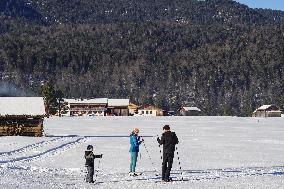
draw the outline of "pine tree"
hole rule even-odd
[[[63,96],[64,98],[64,95],[62,91],[62,90],[59,89],[55,91],[56,106],[57,112],[59,117],[61,117],[62,113],[65,114],[68,109],[67,102],[65,102]]]
[[[47,115],[48,118],[49,116],[49,115],[54,113],[54,104],[56,104],[56,100],[55,96],[56,93],[52,82],[49,81],[42,85],[42,94],[44,98],[46,111]]]
[[[52,115],[58,114],[60,117],[62,113],[66,113],[67,109],[68,109],[67,104],[68,103],[64,102],[64,95],[61,89],[55,89],[54,86],[53,82],[49,82],[51,81],[47,82],[43,85],[42,86],[42,94],[44,97],[45,104],[47,116],[49,117],[50,113]]]

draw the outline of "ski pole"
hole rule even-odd
[[[146,153],[147,153],[151,163],[154,169],[154,171],[157,173],[154,175],[158,176],[157,171],[157,169],[155,167],[149,152],[145,144],[145,142],[143,142],[143,145],[146,151]]]
[[[162,151],[160,143],[159,144],[159,148],[160,156],[161,162],[163,158],[162,155]],[[158,137],[159,137],[158,133],[157,136]],[[163,164],[163,163],[162,162],[162,164]]]
[[[176,150],[178,161],[179,166],[181,177],[182,182],[184,180],[182,175],[182,171],[180,159],[178,151],[178,149],[176,146]]]

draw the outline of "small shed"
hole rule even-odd
[[[200,116],[201,114],[201,110],[199,108],[195,107],[183,107],[179,109],[179,112],[180,116]]]
[[[264,105],[260,107],[253,112],[252,117],[281,117],[281,113],[280,108],[276,107],[278,106],[272,105]]]
[[[163,116],[163,110],[159,108],[152,105],[142,105],[144,106],[140,106],[138,109],[138,115],[147,116]]]
[[[23,136],[43,136],[43,121],[46,114],[45,110],[44,101],[42,97],[0,97],[0,136],[14,136],[18,135]]]
[[[128,99],[108,99],[107,113],[111,115],[122,116],[128,116],[129,114],[129,108],[128,110],[130,100]]]

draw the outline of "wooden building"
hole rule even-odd
[[[182,116],[200,116],[201,114],[201,110],[199,108],[195,107],[183,107],[178,110],[179,111],[179,115]]]
[[[163,116],[163,110],[159,108],[152,105],[142,105],[144,106],[140,106],[138,109],[138,115],[145,116]]]
[[[252,117],[281,117],[281,112],[279,108],[277,106],[273,105],[264,105],[260,107],[253,112]]]
[[[138,113],[138,106],[136,104],[132,103],[130,103],[128,107],[129,111],[129,115],[133,116],[134,115]]]
[[[104,116],[106,115],[108,99],[106,98],[96,98],[92,99],[64,99],[64,101],[68,103],[68,110],[65,116]]]
[[[14,136],[18,135],[23,136],[43,136],[43,120],[46,114],[45,110],[44,101],[42,97],[0,97],[0,136]]]
[[[128,110],[129,104],[129,99],[108,99],[107,112],[108,115],[123,116],[128,116],[129,114],[129,108]]]

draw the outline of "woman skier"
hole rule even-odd
[[[130,170],[129,175],[132,176],[138,176],[137,172],[136,174],[135,172],[137,160],[139,149],[139,145],[144,141],[143,138],[140,142],[140,137],[138,136],[139,132],[139,130],[138,128],[134,128],[130,135],[130,151],[129,149],[131,161],[130,162]]]

